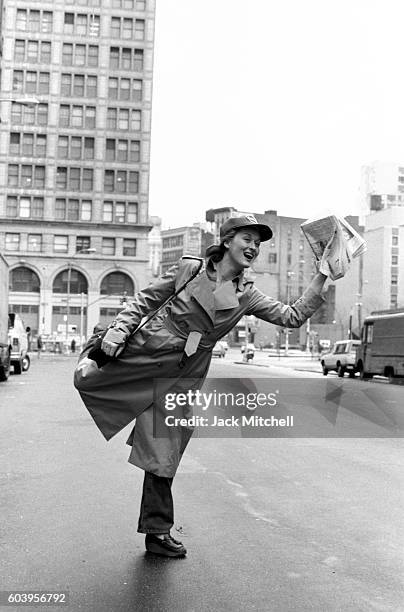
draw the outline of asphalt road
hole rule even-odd
[[[233,364],[230,356],[213,362],[207,389],[212,389],[219,380],[234,378],[235,389],[241,379],[261,392],[273,384],[281,389],[282,409],[298,406],[306,425],[305,438],[291,432],[281,438],[274,433],[255,439],[236,431],[226,437],[195,437],[189,445],[174,484],[176,508],[175,533],[190,551],[186,559],[172,560],[145,555],[142,535],[136,533],[142,473],[126,462],[130,449],[125,445],[127,430],[107,444],[95,427],[71,384],[74,357],[42,357],[28,372],[0,385],[1,430],[0,434],[1,486],[0,589],[68,591],[68,610],[106,611],[246,611],[393,612],[403,611],[403,473],[402,414],[404,387],[377,384],[298,373],[283,367]]]

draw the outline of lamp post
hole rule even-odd
[[[72,263],[70,260],[68,263],[67,287],[66,306],[66,346],[68,343],[69,317],[70,302],[71,292],[71,277]],[[85,254],[91,254],[96,252],[96,248],[85,248],[76,252],[73,256],[73,258],[78,255]],[[80,339],[82,338],[83,316],[83,294],[81,294],[80,319]]]
[[[294,270],[297,266],[305,263],[304,259],[299,261],[295,263],[292,267],[292,268],[287,271],[287,303],[289,306],[290,302],[291,294],[290,288],[291,290],[290,282],[289,282],[291,277],[295,274]],[[289,343],[289,328],[285,328],[285,351],[284,355],[288,357]]]

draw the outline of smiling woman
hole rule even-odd
[[[165,420],[167,415],[163,402],[165,393],[186,393],[199,390],[204,382],[217,341],[224,337],[244,315],[252,314],[268,322],[285,327],[300,327],[324,301],[319,294],[326,278],[322,273],[316,276],[301,298],[291,305],[282,303],[260,292],[244,273],[258,257],[260,242],[271,239],[272,231],[268,226],[258,223],[253,215],[229,218],[220,229],[220,243],[207,248],[206,268],[196,276],[191,274],[194,264],[181,260],[153,284],[137,293],[131,303],[111,323],[102,340],[101,349],[110,359],[99,371],[91,359],[85,359],[90,352],[85,348],[76,372],[75,384],[92,416],[107,440],[136,418],[136,423],[128,442],[132,447],[129,462],[145,471],[138,532],[146,534],[146,547],[148,551],[171,557],[186,555],[185,547],[170,536],[174,515],[171,487],[172,481],[194,428],[182,425],[168,426]],[[183,406],[182,417],[192,416],[192,403]],[[144,317],[149,317],[147,324],[139,326]],[[163,310],[159,310],[163,303],[167,304]]]

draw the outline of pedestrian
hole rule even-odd
[[[43,342],[41,336],[42,335],[38,335],[37,342],[37,352],[38,358],[39,360],[40,356],[43,346]]]
[[[229,219],[220,227],[220,243],[207,248],[205,269],[161,312],[139,331],[133,334],[141,320],[160,306],[190,274],[192,265],[183,260],[169,270],[158,280],[135,295],[133,302],[117,315],[102,340],[101,348],[109,358],[116,357],[99,369],[87,358],[92,342],[83,351],[75,375],[75,385],[93,418],[107,440],[136,418],[136,422],[128,441],[132,447],[129,462],[145,471],[138,527],[138,532],[146,534],[145,545],[148,551],[170,557],[185,556],[186,548],[169,534],[174,522],[172,482],[186,446],[194,430],[189,426],[168,427],[165,423],[164,393],[200,389],[207,374],[215,342],[225,336],[246,313],[280,326],[299,327],[324,303],[320,293],[327,277],[318,271],[302,296],[292,305],[283,304],[257,290],[247,272],[259,254],[260,243],[271,239],[272,231],[267,225],[258,223],[253,214]],[[184,416],[192,415],[192,406],[184,406]],[[153,436],[156,426],[165,435]]]
[[[71,353],[75,353],[76,347],[76,342],[74,338],[71,341],[70,347]]]

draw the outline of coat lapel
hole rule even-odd
[[[215,322],[215,318],[214,314],[215,310],[214,296],[213,295],[211,281],[207,277],[206,272],[203,272],[198,278],[191,282],[189,286],[192,297],[197,300],[197,301],[207,313],[213,323]]]

